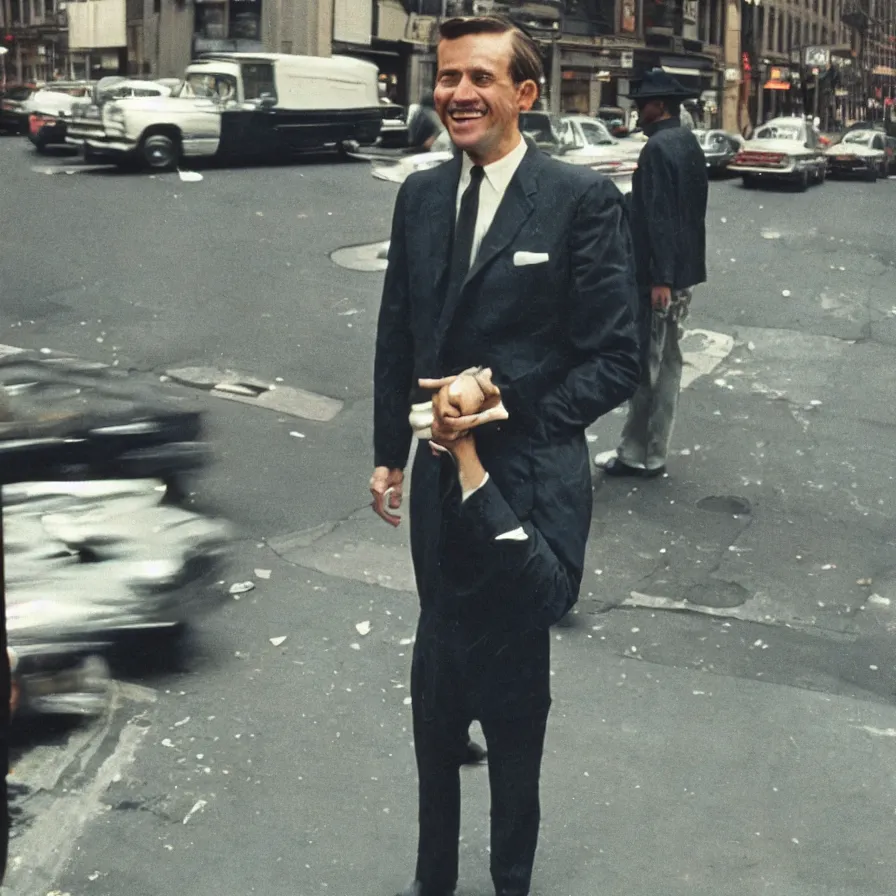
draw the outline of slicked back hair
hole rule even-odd
[[[444,40],[452,40],[474,34],[501,34],[512,33],[512,47],[510,63],[510,73],[512,81],[517,85],[529,80],[535,83],[540,94],[544,73],[542,60],[536,42],[527,34],[508,19],[500,16],[488,15],[484,16],[456,17],[444,21],[439,28],[440,38]]]

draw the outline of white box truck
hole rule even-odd
[[[258,53],[206,53],[188,66],[183,81],[167,97],[102,100],[80,109],[69,125],[67,142],[83,147],[86,155],[157,169],[174,168],[182,159],[213,158],[231,161],[248,161],[290,157],[326,149],[341,149],[345,140],[368,146],[376,142],[383,124],[376,66],[368,62],[342,56],[324,57]]]

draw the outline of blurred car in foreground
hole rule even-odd
[[[765,182],[775,181],[795,184],[800,191],[805,191],[811,183],[820,184],[824,182],[827,169],[826,158],[820,140],[820,134],[811,122],[797,117],[772,119],[757,130],[753,139],[746,141],[729,166],[729,170],[741,176],[744,187],[751,188]]]
[[[102,366],[56,357],[41,359],[23,353],[0,360],[0,463],[21,472],[15,477],[23,481],[4,487],[7,630],[18,712],[91,715],[104,710],[109,683],[108,656],[128,637],[147,632],[176,631],[222,603],[226,596],[217,582],[231,530],[227,523],[182,506],[186,476],[209,461],[208,447],[202,442],[199,412],[174,395]],[[67,481],[33,481],[52,468]]]
[[[847,132],[840,141],[824,150],[830,176],[857,177],[873,182],[880,178],[886,178],[891,171],[894,161],[894,145],[896,141],[879,131],[870,129],[861,129]]]

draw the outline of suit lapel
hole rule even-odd
[[[439,175],[425,200],[425,225],[428,234],[425,243],[427,248],[426,263],[430,265],[433,278],[433,293],[436,305],[435,314],[437,320],[440,313],[443,296],[442,285],[448,268],[453,237],[456,214],[456,199],[461,167],[461,155],[457,152],[453,159],[439,167]]]
[[[511,180],[498,208],[493,221],[483,240],[473,264],[461,288],[455,295],[446,297],[442,307],[437,330],[437,343],[439,350],[459,308],[473,280],[503,251],[511,244],[534,210],[534,205],[531,198],[537,191],[537,180],[538,150],[531,145]],[[450,253],[444,253],[445,266]]]

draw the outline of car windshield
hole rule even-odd
[[[580,124],[581,131],[587,143],[593,146],[599,146],[612,145],[616,143],[603,122],[595,120],[591,121],[581,121]]]
[[[767,125],[760,129],[755,135],[755,139],[760,140],[773,139],[798,140],[802,140],[802,129],[799,124],[787,125]]]
[[[236,98],[236,83],[234,78],[228,75],[192,73],[172,92],[172,96],[184,98],[215,98],[225,99]]]

